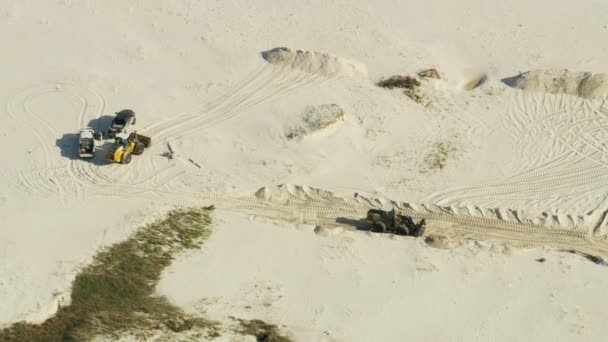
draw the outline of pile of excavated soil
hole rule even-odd
[[[299,125],[292,127],[287,131],[286,136],[289,139],[300,139],[306,136],[322,130],[340,123],[344,121],[344,112],[342,108],[335,104],[323,104],[325,105],[313,106],[309,106],[306,108]]]
[[[262,57],[268,62],[272,64],[289,67],[298,70],[327,77],[351,77],[358,76],[367,77],[367,69],[365,65],[359,62],[346,59],[319,52],[295,50],[285,47],[279,47],[268,51],[262,52]]]
[[[534,70],[523,73],[514,77],[502,80],[507,84],[513,87],[527,91],[537,91],[546,92],[552,94],[567,94],[589,99],[605,98],[608,97],[608,75],[601,73],[577,72],[566,69],[558,70]]]

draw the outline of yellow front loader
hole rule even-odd
[[[149,147],[151,144],[151,138],[134,132],[130,134],[124,133],[117,134],[115,138],[115,149],[106,155],[106,158],[109,162],[127,164],[131,162],[132,154],[139,155],[143,154],[145,148]]]

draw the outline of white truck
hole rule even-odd
[[[78,138],[79,154],[80,158],[93,158],[95,151],[95,140],[98,135],[91,127],[87,127],[80,130]]]

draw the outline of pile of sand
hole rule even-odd
[[[514,77],[503,80],[504,82],[512,87],[528,91],[540,91],[555,94],[567,94],[589,99],[605,98],[608,97],[608,75],[602,73],[576,72],[565,69],[561,70],[534,70],[523,73]]]
[[[328,54],[309,51],[293,50],[286,47],[279,47],[268,51],[262,52],[262,57],[271,64],[286,66],[299,70],[310,73],[328,77],[349,77],[360,76],[367,77],[367,70],[366,66],[359,62],[345,59],[344,58],[332,56]]]
[[[258,199],[275,203],[279,203],[283,204],[289,201],[314,200],[319,201],[342,201],[335,196],[333,192],[311,187],[292,184],[281,184],[277,186],[265,186],[256,191],[254,195]]]
[[[335,104],[325,104],[323,105],[306,107],[306,108],[301,121],[297,126],[289,128],[285,136],[289,139],[302,139],[303,137],[336,125],[344,121],[344,112],[342,108]]]

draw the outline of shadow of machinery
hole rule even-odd
[[[508,77],[501,79],[501,82],[510,87],[515,87],[515,86],[517,82],[522,76],[522,74],[519,74],[514,76]]]
[[[355,228],[358,230],[367,231],[371,230],[371,226],[364,220],[362,219],[358,220],[347,218],[342,217],[338,217],[337,219],[336,217],[336,223],[347,225]]]
[[[90,120],[87,126],[88,127],[92,128],[96,132],[100,132],[104,138],[108,128],[109,128],[112,121],[115,117],[116,116],[110,115],[104,115],[97,118]]]
[[[337,223],[353,227],[357,230],[364,231],[369,231],[382,234],[387,233],[398,235],[403,235],[413,237],[423,237],[426,229],[426,223],[423,218],[417,225],[410,216],[399,215],[401,221],[400,222],[399,226],[405,225],[408,229],[404,231],[401,227],[385,227],[386,231],[382,232],[372,229],[374,225],[368,223],[366,219],[353,219],[341,217],[336,218],[336,223]],[[387,226],[389,225],[384,221]]]
[[[56,144],[60,149],[61,156],[73,160],[80,159],[79,154],[78,138],[79,134],[77,133],[66,133],[60,138],[56,140]]]
[[[60,138],[56,140],[56,146],[59,147],[61,156],[72,160],[76,160],[80,159],[78,141],[79,133],[66,133]],[[96,147],[95,157],[88,159],[83,159],[84,161],[88,161],[98,166],[107,165],[109,164],[105,157],[106,153],[112,150],[114,144],[114,140],[103,140],[99,141],[95,141]],[[102,115],[104,116],[90,120],[86,127],[92,128],[95,132],[100,133],[102,137],[105,137],[105,133],[110,125],[114,117],[110,115]]]
[[[92,163],[97,166],[109,165],[110,164],[105,158],[106,154],[112,150],[114,145],[114,141],[95,141],[96,145],[95,157],[86,159],[80,158],[78,140],[79,134],[75,133],[66,133],[60,138],[56,140],[56,144],[60,149],[60,153],[62,157],[72,160],[81,160]]]

